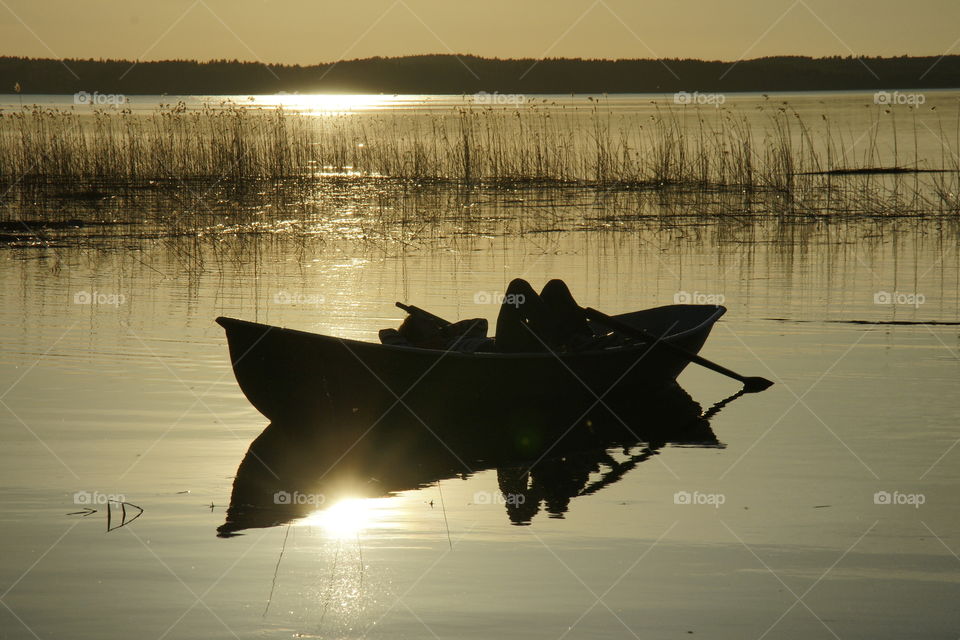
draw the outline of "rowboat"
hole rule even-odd
[[[216,320],[225,329],[235,377],[248,400],[269,420],[311,428],[318,423],[335,423],[341,429],[363,430],[404,419],[442,435],[458,432],[466,416],[492,430],[507,433],[536,424],[544,434],[551,426],[571,420],[589,423],[598,413],[628,415],[632,406],[676,379],[690,361],[663,342],[695,354],[702,348],[712,328],[727,309],[714,305],[670,305],[612,316],[618,321],[644,330],[660,339],[601,349],[556,353],[469,353],[373,343],[334,337],[225,317]]]

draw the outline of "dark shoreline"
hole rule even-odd
[[[136,95],[235,95],[318,92],[458,95],[485,92],[538,94],[669,93],[680,91],[720,92],[859,91],[956,88],[960,72],[960,55],[878,58],[781,56],[729,62],[680,59],[593,60],[575,59],[493,59],[453,54],[361,59],[314,65],[275,65],[225,60],[140,62],[120,60],[32,59],[17,57],[0,57],[0,86],[8,93],[18,86],[24,94],[72,94],[80,91]]]

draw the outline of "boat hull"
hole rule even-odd
[[[307,425],[330,422],[366,430],[382,423],[396,424],[399,418],[437,430],[455,429],[465,414],[508,431],[512,425],[539,422],[554,424],[562,417],[575,422],[599,411],[620,413],[628,404],[676,379],[688,363],[686,359],[657,343],[596,351],[556,354],[524,354],[464,353],[393,346],[343,339],[228,318],[216,319],[226,331],[234,373],[245,396],[271,421]],[[693,353],[698,352],[725,308],[717,306],[675,305],[616,316],[621,320],[663,336],[663,340]]]

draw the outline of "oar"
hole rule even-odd
[[[585,308],[584,311],[587,318],[608,326],[617,331],[663,346],[687,360],[744,383],[744,392],[749,393],[762,391],[772,386],[773,382],[761,377],[749,377],[743,376],[729,369],[688,351],[668,341],[662,340],[643,329],[614,318],[592,308]]]
[[[434,321],[442,327],[450,325],[452,323],[444,319],[418,307],[411,305],[407,305],[398,301],[394,305],[412,315],[417,315]]]

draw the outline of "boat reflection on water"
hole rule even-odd
[[[495,468],[509,522],[527,525],[542,509],[552,517],[563,517],[573,497],[588,496],[617,481],[667,444],[722,448],[708,421],[720,408],[740,395],[732,396],[706,411],[675,383],[654,395],[638,399],[628,413],[618,408],[615,415],[605,410],[560,424],[544,424],[521,411],[513,412],[498,425],[474,424],[465,416],[461,424],[432,428],[407,412],[395,411],[369,429],[272,423],[254,440],[237,471],[225,523],[217,529],[220,537],[230,537],[245,529],[277,526],[307,517],[310,523],[336,522],[341,529],[353,520],[368,517],[370,509],[361,506],[362,502],[432,485],[447,478],[464,477]]]

